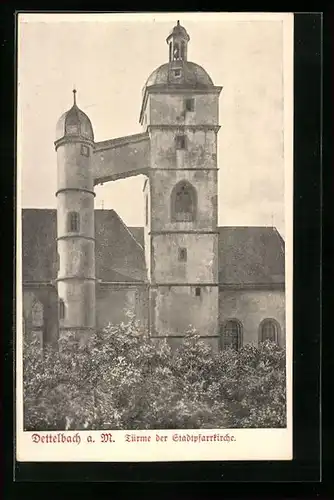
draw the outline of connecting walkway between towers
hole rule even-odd
[[[93,162],[94,184],[97,185],[105,182],[112,181],[142,174],[147,174],[149,167],[148,163],[149,159],[149,154],[150,142],[149,133],[143,133],[117,138],[95,143],[95,149],[93,157]]]

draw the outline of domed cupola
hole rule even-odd
[[[215,86],[211,78],[204,68],[193,62],[188,61],[188,44],[190,38],[185,28],[177,20],[177,24],[172,30],[166,41],[169,46],[169,62],[161,65],[151,73],[144,86],[142,91],[143,99],[148,88],[161,88],[163,87],[178,88],[207,89]]]
[[[73,90],[74,101],[71,109],[66,112],[62,115],[58,121],[56,128],[56,142],[62,139],[69,138],[80,138],[88,140],[94,142],[94,137],[93,128],[90,120],[86,114],[77,107],[76,100],[76,90]]]

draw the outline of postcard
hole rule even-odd
[[[16,460],[23,462],[131,462],[272,460],[292,460],[292,387],[293,67],[293,14],[267,13],[127,13],[71,14],[19,13],[17,19],[17,219]]]

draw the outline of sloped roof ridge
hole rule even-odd
[[[113,216],[118,219],[122,226],[130,236],[140,249],[142,251],[144,250],[140,243],[138,242],[130,230],[124,222],[117,212],[113,209],[104,210],[101,209],[98,211],[102,212],[109,211],[107,212],[112,213]]]

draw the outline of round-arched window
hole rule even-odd
[[[268,318],[268,319],[263,320],[261,324],[260,325],[260,330],[259,341],[262,342],[269,341],[277,343],[278,341],[279,325],[276,320]]]
[[[242,325],[239,321],[235,319],[231,319],[226,321],[222,326],[221,339],[221,343],[223,348],[231,348],[235,350],[239,350],[242,346]]]

